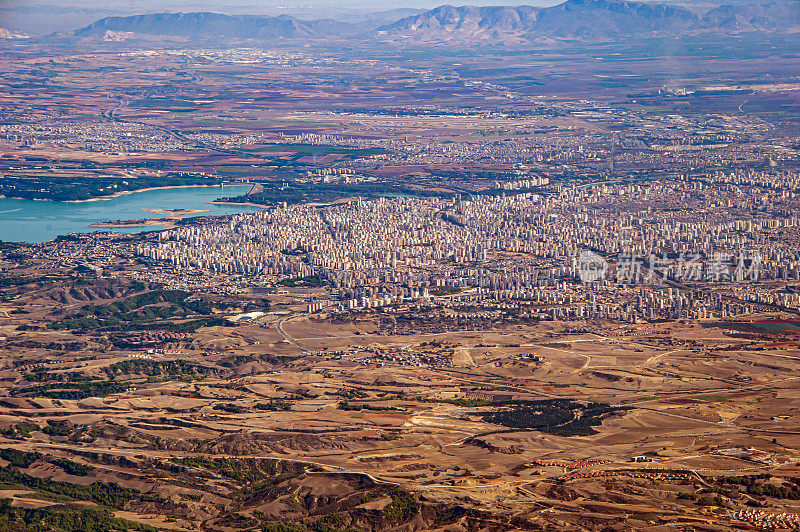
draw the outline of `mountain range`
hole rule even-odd
[[[686,9],[664,5],[602,0],[569,0],[551,8],[535,8],[530,6],[510,7],[464,7],[442,6],[417,16],[407,17],[380,29],[387,32],[435,38],[450,33],[451,38],[458,36],[473,38],[478,36],[497,37],[502,34],[519,34],[527,37],[600,39],[622,35],[630,35],[653,32],[671,32],[682,31],[697,24],[698,16]]]
[[[106,38],[110,35],[131,34],[135,36],[157,36],[198,40],[214,38],[265,40],[279,38],[312,38],[354,31],[353,25],[328,19],[307,21],[284,15],[274,17],[253,15],[230,15],[208,12],[195,13],[162,13],[120,17],[107,17],[99,20],[84,28],[74,31],[73,35],[78,38],[93,37],[102,37]]]
[[[482,7],[468,6],[458,7],[444,5],[418,15],[407,17],[378,29],[385,34],[398,34],[408,38],[455,39],[495,38],[505,35],[516,35],[529,39],[543,38],[601,40],[640,35],[672,35],[690,33],[761,31],[770,32],[788,32],[800,29],[800,2],[790,1],[756,4],[723,5],[702,12],[675,5],[608,0],[569,0],[553,7],[539,8],[528,6],[508,7],[502,6]]]
[[[612,40],[630,36],[664,36],[685,34],[747,32],[774,32],[787,33],[800,31],[800,1],[782,0],[756,4],[727,4],[704,10],[691,9],[677,5],[636,2],[621,0],[568,0],[554,7],[508,6],[475,7],[446,5],[401,18],[396,21],[376,27],[368,22],[341,22],[330,19],[316,20],[302,20],[288,16],[230,15],[206,12],[194,13],[163,13],[104,18],[65,36],[77,39],[102,39],[106,40],[151,39],[186,41],[218,41],[294,39],[323,39],[378,36],[381,40],[412,40],[438,42],[481,42],[511,38],[523,41],[546,39],[574,39],[592,41]]]

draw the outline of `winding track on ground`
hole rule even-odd
[[[306,351],[310,350],[309,348],[298,340],[295,339],[285,331],[283,327],[284,323],[294,318],[299,317],[296,315],[291,315],[280,318],[275,325],[276,329],[283,339],[288,342],[297,347]]]

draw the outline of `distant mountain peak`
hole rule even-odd
[[[302,21],[287,15],[272,16],[246,15],[229,15],[211,12],[191,12],[189,13],[158,13],[130,16],[117,16],[103,18],[86,27],[73,32],[74,37],[87,38],[104,38],[109,35],[143,35],[190,39],[222,38],[229,39],[255,39],[260,40],[280,38],[305,38],[322,37],[352,30],[351,25],[330,20]]]
[[[665,35],[692,32],[724,32],[734,30],[769,31],[789,31],[800,26],[800,2],[789,0],[753,5],[720,6],[711,10],[703,16],[678,5],[620,0],[567,0],[555,6],[543,8],[528,6],[494,6],[488,7],[443,5],[420,14],[409,16],[381,28],[382,33],[403,38],[416,38],[432,40],[488,40],[511,35],[529,40],[542,39],[569,39],[606,40],[639,35]]]

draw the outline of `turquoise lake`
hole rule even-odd
[[[161,218],[165,215],[144,212],[142,209],[204,209],[208,211],[189,216],[217,216],[245,212],[256,212],[260,208],[243,205],[211,205],[206,203],[220,198],[245,194],[250,186],[227,186],[222,189],[218,187],[199,187],[150,190],[97,201],[74,203],[12,199],[0,198],[0,240],[8,242],[27,242],[32,243],[52,240],[60,235],[77,232],[105,231],[134,232],[157,230],[158,226],[129,228],[91,228],[89,224],[119,220],[135,220],[147,218]]]

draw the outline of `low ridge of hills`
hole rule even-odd
[[[0,28],[0,39],[28,39],[29,37],[28,35],[12,31],[4,28]]]
[[[793,1],[749,5],[722,5],[706,13],[702,20],[708,26],[730,31],[797,31],[800,27],[800,2]]]
[[[413,14],[377,28],[369,23],[345,23],[329,19],[317,20],[302,20],[289,16],[229,15],[205,12],[185,13],[161,13],[132,16],[107,17],[68,34],[68,38],[116,40],[139,39],[155,39],[187,41],[231,40],[320,39],[374,36],[376,31],[382,40],[399,40],[480,42],[495,39],[515,39],[519,41],[531,41],[547,39],[574,39],[592,41],[611,40],[629,36],[641,36],[745,32],[800,32],[800,2],[793,0],[780,0],[757,4],[734,3],[700,11],[677,5],[611,0],[568,0],[558,5],[544,8],[529,6],[493,6],[485,7],[444,5],[421,13]]]
[[[131,16],[119,16],[103,18],[86,27],[73,32],[73,36],[80,38],[107,38],[112,35],[128,34],[132,36],[156,36],[191,39],[224,38],[261,40],[281,38],[314,38],[354,31],[353,25],[328,19],[307,21],[284,15],[274,17],[254,15],[230,15],[208,12],[195,12],[191,13],[160,13]]]

